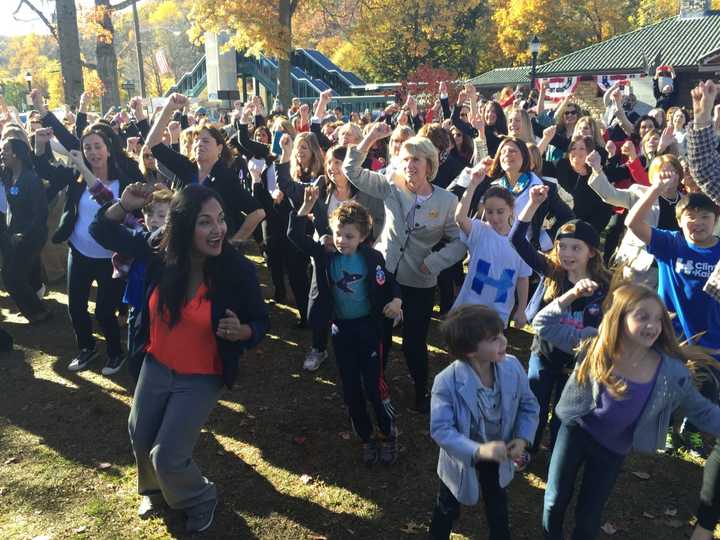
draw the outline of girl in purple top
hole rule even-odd
[[[664,446],[665,428],[673,411],[682,407],[693,421],[712,434],[720,434],[720,408],[701,396],[692,382],[690,373],[694,363],[713,361],[711,357],[696,352],[692,360],[687,350],[679,348],[669,316],[656,292],[640,285],[629,284],[618,287],[612,295],[612,304],[606,311],[596,337],[584,341],[580,346],[578,363],[566,385],[556,411],[562,422],[551,459],[544,502],[543,522],[544,538],[548,540],[562,540],[564,515],[572,497],[578,471],[582,466],[584,471],[577,503],[573,540],[592,540],[599,534],[603,508],[611,492],[625,457],[631,450],[651,452]],[[544,324],[554,325],[552,313],[544,313]],[[589,294],[594,284],[587,279],[582,288]],[[560,304],[567,300],[561,297]]]

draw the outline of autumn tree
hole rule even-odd
[[[354,63],[359,74],[371,80],[382,81],[400,80],[424,65],[450,70],[464,76],[474,76],[478,70],[489,66],[495,61],[491,46],[493,35],[489,30],[490,26],[488,4],[481,0],[471,0],[464,2],[444,0],[367,0],[361,4],[355,24],[349,33],[347,44],[342,46],[334,57],[343,68],[349,69],[347,59]]]

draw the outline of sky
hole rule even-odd
[[[0,36],[14,36],[32,33],[48,34],[49,30],[33,11],[24,5],[16,15],[17,19],[13,18],[13,14],[21,0],[0,0]],[[31,0],[35,6],[42,10],[48,19],[52,21],[52,14],[54,11],[54,3],[50,0]],[[94,0],[75,0],[78,7],[88,7],[94,5]]]

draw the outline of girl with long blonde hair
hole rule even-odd
[[[673,411],[681,407],[691,419],[708,433],[720,435],[720,408],[701,396],[692,381],[690,366],[712,360],[696,350],[692,353],[680,347],[674,335],[669,315],[656,292],[642,285],[626,284],[615,289],[596,336],[583,342],[577,353],[578,362],[555,409],[562,422],[551,460],[544,502],[543,522],[544,538],[554,540],[562,539],[564,515],[572,496],[578,471],[584,464],[584,471],[576,508],[576,520],[572,538],[591,540],[598,536],[605,504],[611,493],[625,458],[632,450],[650,453],[664,447],[666,429]],[[574,294],[582,295],[593,289],[595,284],[588,280]],[[561,297],[560,302],[569,300]]]
[[[599,235],[589,223],[579,220],[568,221],[557,230],[553,247],[549,254],[536,250],[526,238],[528,228],[536,213],[548,196],[549,186],[531,186],[528,201],[518,216],[518,222],[511,235],[511,242],[522,259],[535,271],[544,278],[529,303],[527,318],[531,320],[539,308],[551,303],[585,279],[591,279],[599,285],[592,295],[578,298],[563,307],[563,324],[576,329],[598,328],[602,314],[602,302],[609,288],[610,276],[603,263]],[[574,363],[573,352],[552,336],[536,335],[532,346],[528,374],[531,388],[538,400],[541,408],[539,424],[531,451],[538,451],[551,407],[551,397],[557,403],[568,376],[568,370]],[[550,445],[554,445],[559,423],[554,413],[550,426]]]

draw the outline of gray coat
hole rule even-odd
[[[430,288],[436,285],[439,272],[465,257],[466,248],[461,240],[454,216],[458,201],[455,194],[433,185],[432,197],[416,207],[414,224],[407,224],[407,218],[416,203],[415,194],[392,183],[382,174],[361,167],[365,158],[356,148],[350,147],[343,165],[343,170],[349,181],[357,187],[360,191],[384,201],[385,209],[385,226],[376,247],[384,256],[388,270],[396,273],[398,282],[403,285],[420,288]],[[442,240],[447,240],[446,246],[433,253],[432,248]],[[421,272],[420,267],[423,262],[430,271],[430,275]]]
[[[432,437],[440,447],[437,471],[439,477],[461,504],[468,505],[476,504],[481,494],[475,464],[475,454],[481,442],[470,439],[472,418],[483,428],[483,418],[478,406],[477,393],[479,388],[478,379],[469,363],[457,359],[436,376],[432,389],[430,431]],[[532,441],[538,424],[539,414],[539,404],[529,387],[528,378],[520,362],[513,355],[507,355],[505,359],[497,364],[497,381],[501,396],[501,439],[507,443],[516,438]],[[505,488],[513,478],[514,470],[511,460],[507,460],[499,464],[499,485]]]

